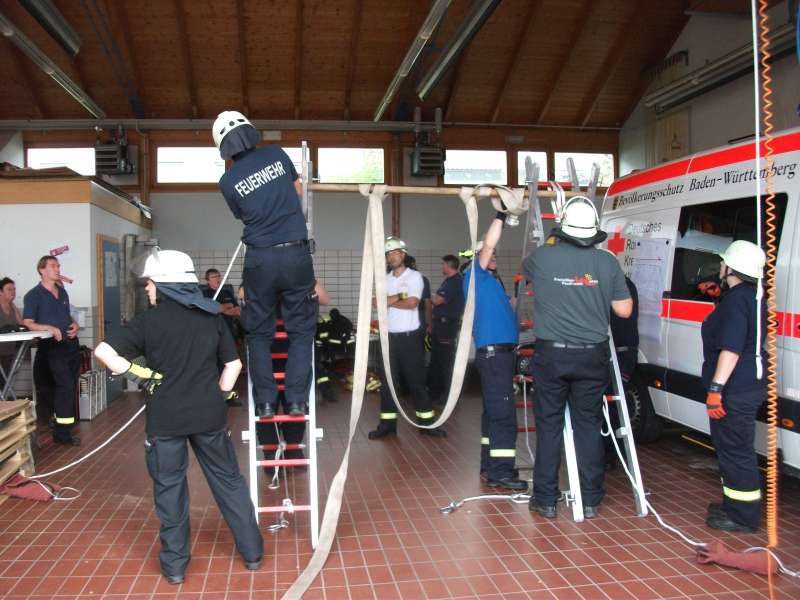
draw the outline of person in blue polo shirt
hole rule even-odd
[[[480,377],[484,409],[481,422],[481,475],[490,487],[501,487],[516,491],[527,491],[527,483],[518,479],[514,472],[517,432],[517,422],[513,383],[515,357],[514,351],[518,342],[518,329],[513,309],[500,283],[488,269],[499,243],[507,214],[499,211],[485,234],[483,242],[477,249],[470,268],[464,272],[463,291],[467,296],[470,277],[475,273],[475,309],[473,334],[476,350],[475,364]]]
[[[48,255],[40,258],[36,266],[42,281],[24,295],[23,324],[32,331],[45,331],[52,334],[52,338],[40,339],[34,363],[34,377],[36,385],[44,397],[44,403],[53,413],[55,421],[53,439],[56,444],[78,446],[81,441],[71,431],[75,423],[75,397],[80,365],[78,334],[78,324],[71,318],[69,296],[61,283],[59,262],[56,257]]]
[[[280,298],[283,311],[284,326],[290,340],[285,377],[285,395],[289,415],[300,416],[306,412],[308,382],[311,378],[312,354],[319,305],[312,299],[315,279],[305,220],[299,199],[301,192],[300,179],[288,155],[277,145],[258,146],[260,134],[241,112],[225,111],[217,117],[212,130],[214,140],[223,160],[233,159],[233,164],[220,179],[220,189],[233,215],[244,223],[242,241],[248,246],[244,261],[243,280],[247,303],[241,315],[241,323],[246,331],[249,354],[249,371],[253,384],[254,402],[259,416],[272,417],[276,411],[278,391],[272,371],[271,346],[276,324],[276,309]]]

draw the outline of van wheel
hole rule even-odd
[[[624,384],[626,401],[635,441],[639,443],[650,443],[656,441],[661,435],[663,428],[663,420],[655,412],[647,387],[635,374],[629,383]]]

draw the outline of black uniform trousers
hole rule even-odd
[[[610,355],[607,341],[587,348],[556,348],[544,341],[536,341],[533,362],[535,388],[534,411],[537,438],[533,490],[537,502],[542,505],[554,505],[560,496],[559,478],[565,407],[569,403],[583,502],[587,506],[596,506],[603,500],[605,468],[601,430],[603,394],[608,386],[610,375]]]
[[[247,333],[250,375],[252,379],[255,403],[277,405],[277,387],[272,373],[271,348],[275,330],[276,308],[280,297],[284,327],[289,337],[289,346],[285,382],[287,403],[294,404],[307,401],[306,391],[311,371],[312,349],[317,322],[318,304],[311,296],[315,282],[312,259],[306,242],[293,245],[262,248],[248,246],[243,273],[246,302],[242,312],[242,324]]]
[[[34,381],[43,403],[54,416],[55,422],[54,437],[61,441],[71,440],[71,430],[76,421],[75,404],[80,364],[79,343],[77,339],[64,338],[61,342],[51,339],[40,339],[33,367]]]
[[[451,381],[460,322],[453,319],[438,317],[433,317],[433,323],[431,341],[431,359],[428,374],[428,387],[430,396],[433,402],[438,402],[449,389]]]
[[[717,453],[723,489],[723,505],[728,516],[732,521],[756,529],[760,526],[761,518],[761,481],[754,444],[756,419],[758,409],[767,398],[767,392],[761,388],[753,391],[739,392],[723,392],[723,405],[727,415],[720,419],[710,419],[710,431],[713,443]]]
[[[434,418],[434,411],[425,384],[424,350],[422,338],[424,334],[422,328],[412,332],[396,333],[389,333],[389,346],[390,366],[395,387],[401,379],[406,383],[414,400],[415,412],[418,422],[422,424],[430,424]],[[382,357],[378,357],[381,382],[381,421],[387,426],[395,427],[397,419],[397,409],[391,396],[383,367]]]
[[[257,438],[260,444],[278,444],[280,436],[287,443],[302,443],[306,429],[306,422],[268,423],[256,422]],[[286,340],[274,340],[272,346],[272,353],[286,353],[290,343]],[[273,369],[279,372],[285,367],[286,359],[272,359]],[[278,392],[278,405],[283,406],[283,412],[288,414],[288,408],[284,392]],[[301,449],[296,451],[287,451],[285,458],[303,458],[303,453]],[[264,451],[264,459],[272,459],[275,455],[275,451]],[[308,388],[306,388],[305,397],[308,398]]]
[[[515,356],[511,348],[497,351],[476,350],[475,365],[479,373],[483,399],[483,411],[481,421],[481,471],[486,473],[490,481],[513,477],[517,435],[517,419],[513,386]]]
[[[178,576],[184,574],[191,555],[190,512],[189,490],[186,475],[188,464],[187,441],[191,445],[218,506],[233,535],[237,550],[247,562],[259,561],[263,555],[263,540],[256,521],[255,512],[244,477],[240,473],[234,449],[228,434],[223,430],[181,436],[151,437],[146,440],[146,460],[148,471],[154,483],[155,508],[161,523],[160,533],[161,549],[159,556],[162,573],[167,576]]]

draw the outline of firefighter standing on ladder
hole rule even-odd
[[[478,245],[479,254],[472,260],[472,267],[464,271],[463,290],[467,295],[470,277],[475,273],[475,307],[473,333],[476,349],[475,364],[480,377],[483,400],[483,411],[481,419],[481,457],[480,474],[490,487],[501,487],[516,491],[527,491],[527,483],[516,478],[514,469],[517,434],[517,419],[513,385],[515,357],[514,351],[518,342],[518,330],[514,311],[500,283],[489,270],[507,215],[503,212],[498,212],[486,232],[482,246]]]
[[[301,183],[292,162],[286,153],[275,144],[256,148],[260,138],[259,133],[241,113],[227,110],[217,117],[211,133],[223,159],[233,159],[233,165],[220,179],[220,189],[234,216],[245,223],[242,240],[248,246],[244,261],[243,280],[247,303],[241,317],[242,325],[246,329],[249,354],[249,373],[253,383],[254,404],[259,417],[271,417],[275,415],[278,391],[272,372],[271,346],[276,324],[276,309],[280,295],[283,310],[284,326],[290,341],[285,377],[285,395],[290,416],[300,416],[306,413],[308,383],[311,376],[312,347],[316,328],[318,305],[308,296],[314,285],[314,272],[306,225],[298,197],[301,193]]]
[[[596,518],[604,493],[604,456],[601,432],[603,396],[610,380],[610,354],[608,342],[609,308],[620,317],[627,318],[631,313],[633,304],[620,266],[610,253],[593,247],[606,239],[606,233],[598,230],[598,216],[590,199],[578,196],[569,200],[563,209],[560,228],[553,231],[552,240],[532,252],[524,261],[524,271],[534,290],[533,332],[536,338],[533,368],[536,391],[534,410],[537,436],[533,491],[529,509],[547,518],[556,518],[556,502],[560,495],[558,480],[566,403],[570,407],[585,518]]]
[[[761,285],[766,257],[762,249],[748,241],[736,240],[721,254],[720,275],[724,291],[721,301],[703,323],[701,329],[704,360],[701,379],[707,392],[707,411],[710,418],[710,433],[718,456],[724,502],[709,504],[707,525],[715,529],[734,532],[752,533],[758,529],[761,519],[761,482],[754,446],[755,426],[757,411],[767,398],[767,379],[756,377],[756,360],[764,360],[756,354],[756,286]],[[766,304],[762,303],[761,323],[766,324]],[[762,342],[767,330],[765,326],[761,331]]]

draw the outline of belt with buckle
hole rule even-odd
[[[579,344],[545,340],[537,340],[535,344],[547,347],[562,349],[593,349],[602,346],[608,342],[603,342],[584,344]]]
[[[418,329],[416,330],[409,331],[403,332],[389,332],[390,337],[391,336],[411,336],[417,334],[420,330]]]
[[[476,350],[479,353],[483,353],[487,354],[491,353],[508,352],[512,352],[516,349],[516,344],[495,344],[481,347]]]

